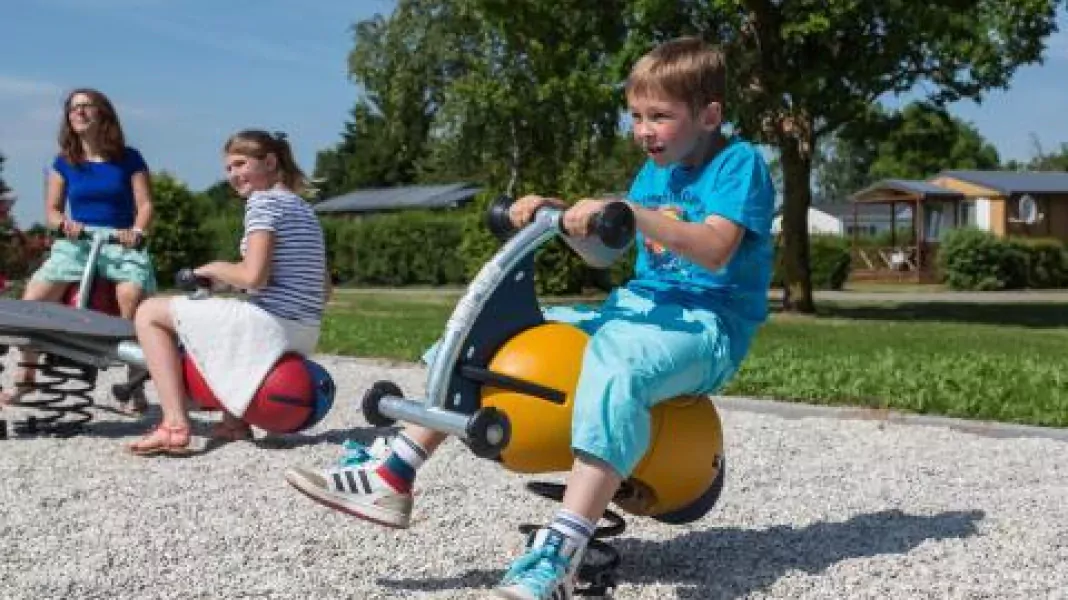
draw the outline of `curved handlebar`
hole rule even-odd
[[[176,287],[184,291],[194,291],[211,289],[211,279],[195,275],[193,269],[187,268],[183,268],[176,273],[174,279]]]
[[[609,203],[599,212],[591,216],[591,221],[588,228],[592,235],[610,249],[621,249],[629,245],[634,237],[636,226],[633,212],[625,202],[615,201]],[[486,218],[487,225],[491,232],[501,240],[506,240],[517,231],[509,215],[509,209],[515,199],[502,195],[493,200],[489,206]],[[537,211],[550,210],[560,211],[561,209],[550,206],[543,206]]]
[[[95,238],[96,233],[87,231],[84,229],[74,238],[78,241],[91,241]],[[105,235],[103,242],[109,244],[117,244],[122,243],[116,233],[113,231]],[[60,225],[60,227],[49,229],[53,237],[58,238],[68,238]],[[146,242],[146,235],[141,235],[135,247],[137,249],[143,248]]]

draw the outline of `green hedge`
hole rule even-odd
[[[1060,241],[1051,239],[1002,239],[988,232],[972,228],[962,228],[947,232],[941,243],[938,257],[940,269],[949,287],[960,290],[999,290],[1033,288],[1054,288],[1068,286],[1068,251]]]
[[[373,215],[361,218],[322,217],[332,277],[341,284],[374,286],[459,285],[467,283],[502,244],[490,234],[485,223],[486,206],[492,198],[482,194],[469,207],[456,211],[410,211]],[[607,270],[591,269],[560,240],[551,240],[537,255],[535,262],[535,280],[538,293],[549,295],[577,294],[592,289],[608,290],[632,278],[635,251],[633,247]],[[811,237],[811,262],[814,289],[841,289],[849,274],[851,258],[849,240],[838,236],[816,235]],[[210,241],[212,258],[236,261],[242,224],[240,216],[223,216],[207,218],[200,226],[201,235]],[[773,285],[783,285],[781,258],[777,248]],[[1055,261],[1047,257],[1041,266],[1044,271],[1055,270]]]
[[[851,265],[851,256],[850,241],[844,237],[832,235],[810,235],[810,258],[811,280],[813,289],[824,290],[838,290],[842,288],[850,273]],[[784,245],[780,242],[776,247],[772,287],[783,287],[785,276],[782,253]]]
[[[373,215],[356,219],[332,217],[322,219],[327,243],[329,263],[333,277],[344,284],[401,286],[406,285],[436,285],[459,284],[464,282],[463,262],[460,255],[463,224],[456,214],[444,212],[412,211],[408,212]]]

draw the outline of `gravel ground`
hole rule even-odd
[[[43,598],[473,598],[495,583],[524,540],[516,526],[549,518],[555,506],[524,491],[522,478],[474,457],[459,443],[449,442],[420,473],[413,528],[402,532],[382,528],[321,508],[290,489],[281,477],[285,467],[334,461],[343,438],[369,439],[374,433],[359,416],[358,399],[375,379],[394,379],[410,396],[421,392],[425,373],[412,365],[320,357],[343,391],[331,416],[309,433],[228,445],[182,459],[132,457],[121,452],[120,444],[148,426],[99,408],[88,432],[72,439],[24,438],[0,441],[0,598]],[[827,418],[786,419],[772,415],[724,410],[729,470],[726,490],[717,509],[695,524],[680,527],[629,517],[627,531],[613,542],[624,553],[615,598],[1068,598],[1068,448],[1064,442],[1035,438],[993,439],[935,427]],[[101,377],[100,391],[122,372],[113,369]],[[6,409],[0,415],[11,420],[20,409]]]

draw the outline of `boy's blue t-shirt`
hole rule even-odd
[[[734,137],[712,160],[700,166],[686,167],[677,164],[661,167],[648,160],[633,181],[629,194],[629,200],[679,220],[699,223],[716,214],[745,228],[743,239],[728,264],[717,271],[711,271],[638,234],[635,276],[627,285],[631,290],[652,292],[657,299],[696,308],[703,308],[719,312],[737,332],[744,334],[743,347],[748,347],[748,339],[757,326],[766,320],[768,312],[767,294],[772,274],[773,242],[771,233],[774,199],[774,187],[765,161],[754,145]]]
[[[88,225],[126,229],[133,226],[135,219],[135,206],[131,178],[134,173],[148,170],[146,163],[138,150],[127,147],[119,161],[95,162],[84,162],[78,165],[73,165],[60,155],[53,160],[52,168],[65,180],[67,212],[72,220]]]

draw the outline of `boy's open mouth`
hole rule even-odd
[[[654,156],[658,156],[664,152],[665,148],[664,144],[660,143],[655,143],[643,142],[643,146],[645,151],[649,154]]]

